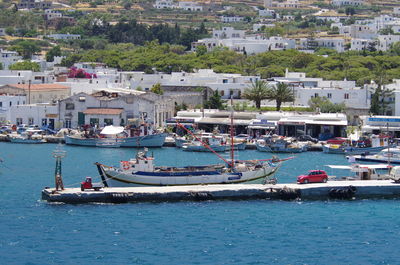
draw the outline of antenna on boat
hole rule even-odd
[[[56,191],[60,190],[64,190],[64,187],[62,177],[62,173],[61,168],[62,170],[61,163],[61,159],[65,157],[66,155],[66,151],[63,150],[58,146],[53,152],[52,154],[54,158],[56,158],[55,177],[55,185]]]

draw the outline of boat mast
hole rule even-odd
[[[196,139],[198,141],[205,147],[215,154],[217,156],[222,160],[228,165],[231,167],[232,167],[231,163],[221,156],[207,144],[200,139],[194,134],[180,123],[177,121],[175,121],[177,125],[183,129]]]
[[[234,157],[234,135],[233,118],[233,110],[234,112],[233,105],[233,97],[231,94],[231,106],[230,123],[230,129],[231,147],[231,151],[230,149],[231,157],[231,166],[233,170],[234,168],[234,162],[235,164]]]

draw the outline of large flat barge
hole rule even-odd
[[[74,203],[108,203],[163,202],[186,201],[217,200],[241,200],[258,199],[281,200],[292,200],[296,199],[307,200],[350,199],[381,198],[393,198],[400,197],[400,185],[391,180],[363,180],[361,181],[331,181],[327,183],[309,184],[278,184],[274,185],[270,184],[265,185],[259,184],[211,185],[177,186],[150,187],[103,188],[98,191],[90,190],[81,191],[81,188],[70,188],[57,191],[53,188],[45,188],[42,192],[42,199],[51,202]]]

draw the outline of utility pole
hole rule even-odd
[[[31,92],[30,94],[31,90],[30,92],[31,88],[31,81],[29,78],[28,85],[28,105],[29,105],[31,101],[30,102],[31,95],[30,97]]]

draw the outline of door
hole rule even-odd
[[[54,119],[49,119],[49,126],[48,127],[53,130],[54,129],[55,121]]]
[[[78,112],[78,126],[84,125],[85,123],[85,114],[82,112]]]

